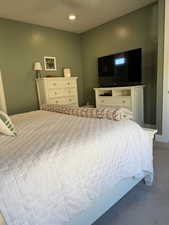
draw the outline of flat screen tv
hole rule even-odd
[[[99,80],[100,87],[124,86],[140,85],[142,80],[142,49],[140,48],[138,49],[132,50],[107,56],[102,57],[98,58],[98,66]]]

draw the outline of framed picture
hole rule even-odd
[[[57,70],[56,65],[56,57],[49,57],[45,56],[44,59],[45,72],[46,71],[56,71]]]

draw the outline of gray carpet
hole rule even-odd
[[[104,215],[97,221],[92,225],[169,225],[169,148],[165,146],[165,147],[157,145],[159,146],[154,148],[154,159],[155,175],[155,179],[154,183],[152,187],[148,187],[141,183],[139,184],[132,190],[120,201],[114,206]]]

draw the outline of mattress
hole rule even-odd
[[[8,225],[62,225],[67,223],[76,215],[82,212],[91,205],[93,201],[115,185],[124,178],[131,177],[138,177],[146,176],[151,183],[153,178],[152,153],[151,145],[147,133],[138,125],[132,121],[118,121],[102,120],[91,118],[84,118],[55,113],[40,111],[27,113],[13,116],[11,118],[16,127],[18,135],[17,137],[7,137],[0,134],[0,210],[5,218]]]

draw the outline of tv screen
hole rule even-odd
[[[98,58],[98,66],[99,80],[100,86],[106,87],[107,86],[122,86],[133,85],[137,85],[141,84],[142,64],[142,52],[141,48],[124,52],[111,55]]]

